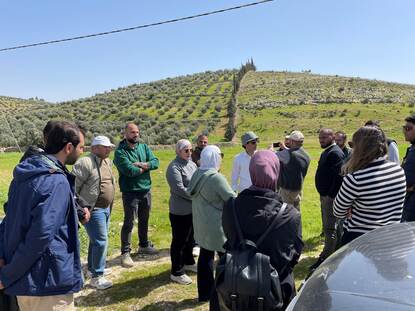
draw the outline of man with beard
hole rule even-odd
[[[125,127],[124,138],[120,143],[115,152],[114,159],[114,163],[119,172],[119,183],[122,194],[124,213],[124,220],[121,233],[121,263],[123,267],[132,267],[134,264],[130,255],[131,249],[131,234],[133,227],[135,214],[138,218],[139,253],[152,255],[159,253],[148,239],[148,223],[151,206],[151,184],[150,171],[159,168],[159,161],[153,154],[149,147],[145,144],[139,142],[139,127],[130,121]]]
[[[335,142],[340,148],[343,152],[345,157],[346,162],[349,157],[351,153],[351,148],[346,144],[347,140],[347,134],[343,131],[337,131],[335,134]]]
[[[10,186],[7,213],[0,226],[0,289],[5,288],[6,294],[17,296],[19,306],[22,311],[63,310],[75,310],[73,293],[79,291],[82,286],[81,267],[78,234],[78,225],[74,197],[74,177],[70,174],[65,165],[74,164],[84,149],[84,136],[79,127],[72,123],[66,122],[58,122],[51,130],[48,136],[44,154],[35,155],[28,158],[16,166],[13,179]]]
[[[333,206],[334,200],[342,184],[341,167],[344,161],[344,153],[335,142],[335,136],[332,129],[322,128],[319,132],[319,141],[320,145],[324,150],[321,155],[316,172],[315,179],[315,184],[320,196],[322,222],[325,239],[324,248],[316,262],[310,268],[310,270],[314,270],[328,257],[335,251],[337,243],[336,223],[336,219],[333,213]]]
[[[197,138],[197,145],[192,153],[192,160],[195,164],[196,162],[197,167],[200,167],[200,156],[202,151],[208,144],[208,136],[204,134],[200,134]]]

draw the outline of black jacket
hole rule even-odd
[[[286,151],[289,153],[289,162],[285,164],[281,161],[280,162],[281,167],[280,171],[280,175],[278,183],[279,187],[289,190],[294,191],[298,191],[302,190],[304,179],[307,173],[310,162],[310,158],[306,151],[301,147],[299,148],[291,148]]]
[[[299,212],[289,204],[280,219],[286,223],[269,234],[261,245],[259,250],[264,254],[269,255],[272,266],[279,272],[284,299],[284,306],[295,296],[295,288],[294,277],[292,272],[294,267],[298,262],[303,246],[301,228],[301,217]],[[251,240],[255,242],[264,232],[273,221],[282,205],[282,201],[278,194],[270,190],[258,190],[244,189],[235,200],[235,207],[237,211],[237,215],[244,238]],[[229,200],[224,208],[222,218],[222,223],[225,234],[228,240],[224,248],[234,247],[239,244],[236,231],[232,210],[231,201]]]
[[[415,145],[411,145],[408,149],[402,163],[402,167],[405,173],[407,186],[411,191],[408,191],[405,200],[403,208],[402,221],[415,221],[415,192],[413,191],[415,187]]]
[[[344,163],[344,159],[345,157],[343,151],[337,145],[333,144],[333,145],[326,148],[322,153],[319,160],[317,170],[315,176],[315,183],[317,190],[321,196],[328,196],[332,198],[335,198],[341,186],[343,178],[340,174],[342,164]]]

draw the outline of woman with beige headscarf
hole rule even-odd
[[[222,158],[222,154],[219,148],[213,145],[209,145],[202,150],[201,157],[201,165],[192,178],[188,187],[189,193],[192,199],[192,208],[194,232],[195,239],[201,249],[197,265],[198,273],[197,277],[199,301],[209,301],[211,297],[215,292],[214,287],[213,264],[215,252],[222,254],[224,252],[223,245],[225,242],[225,237],[222,226],[222,214],[224,203],[230,198],[235,196],[234,192],[223,175],[219,173]]]

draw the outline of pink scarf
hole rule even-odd
[[[250,176],[252,181],[253,186],[260,188],[273,190],[274,192],[276,189],[276,185],[278,180],[280,167],[280,163],[278,158],[274,152],[267,150],[258,151],[252,156],[249,167]]]

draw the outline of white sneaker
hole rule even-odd
[[[191,265],[184,265],[183,269],[186,271],[188,271],[192,272],[197,273],[197,265],[195,264]]]
[[[104,271],[103,275],[106,276],[110,275],[112,273],[112,269],[110,268],[105,268]],[[92,278],[92,272],[88,270],[87,269],[86,276],[88,278]]]
[[[200,253],[200,248],[199,246],[195,246],[192,251],[193,258],[194,257],[198,257]]]
[[[109,280],[105,279],[105,277],[101,276],[100,277],[92,278],[89,285],[99,290],[103,290],[109,288],[113,286],[113,283]]]
[[[170,275],[170,279],[175,282],[184,285],[188,285],[192,283],[192,281],[190,277],[185,274],[178,276]]]
[[[125,253],[121,255],[121,265],[126,268],[130,268],[134,266],[134,263],[129,253]]]

